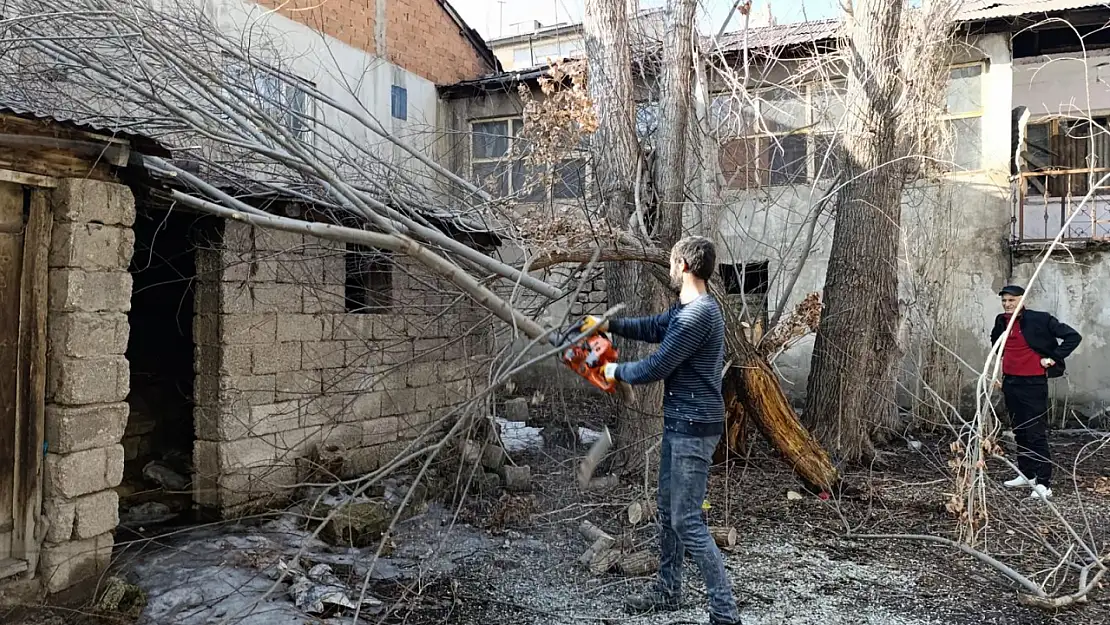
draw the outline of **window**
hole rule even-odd
[[[392,85],[391,90],[391,116],[396,119],[407,120],[407,89],[397,85]]]
[[[347,244],[345,256],[345,288],[344,292],[346,311],[350,313],[371,314],[389,313],[392,306],[392,279],[393,261],[390,253],[354,244]]]
[[[493,196],[500,198],[513,197],[523,202],[542,202],[548,199],[570,199],[583,197],[585,193],[586,160],[583,155],[570,154],[552,167],[544,165],[529,165],[525,160],[529,147],[527,141],[520,137],[525,123],[519,118],[472,121],[471,164],[473,179]]]
[[[226,88],[241,95],[277,123],[296,134],[304,141],[311,137],[316,102],[308,96],[307,89],[316,87],[313,83],[279,70],[255,65],[247,66],[226,56],[225,70]]]
[[[718,158],[729,187],[744,189],[765,186],[803,184],[815,180],[835,178],[843,159],[836,133],[845,113],[843,84],[835,83],[830,85],[804,85],[794,91],[778,88],[760,90],[751,102],[732,96],[716,97],[711,104],[711,116],[714,129],[722,142]]]
[[[751,325],[753,330],[753,338],[757,340],[766,326],[768,319],[767,305],[770,282],[769,264],[766,260],[743,264],[722,264],[717,268],[725,289],[725,303],[738,311],[746,311],[743,319]]]
[[[516,68],[527,68],[532,66],[532,52],[530,48],[524,47],[526,48],[518,48],[513,51],[513,66]]]
[[[1044,173],[1044,176],[1026,176],[1032,186],[1031,192],[1052,197],[1084,196],[1088,191],[1092,170],[1105,172],[1110,166],[1110,116],[1103,115],[1086,119],[1044,120],[1027,124],[1023,171]],[[1110,193],[1110,189],[1100,188],[1095,193]]]
[[[950,68],[946,94],[945,111],[941,118],[946,127],[947,151],[946,158],[952,162],[955,171],[981,170],[982,140],[982,83],[983,63],[977,62],[972,64],[960,65]]]

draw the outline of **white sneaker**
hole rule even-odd
[[[1036,480],[1030,480],[1020,474],[1015,478],[1004,482],[1004,486],[1007,488],[1016,488],[1028,486],[1033,486]]]
[[[1030,498],[1035,499],[1042,499],[1046,500],[1052,497],[1052,491],[1051,489],[1040,484],[1035,484],[1033,488]]]

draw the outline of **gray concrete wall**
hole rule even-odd
[[[196,502],[229,513],[286,498],[297,479],[296,459],[309,455],[319,442],[335,442],[347,449],[345,470],[352,475],[371,471],[393,456],[452,407],[473,395],[488,350],[481,313],[452,287],[401,257],[393,270],[393,310],[387,314],[345,313],[344,294],[345,273],[344,248],[335,244],[286,233],[258,230],[236,223],[226,223],[222,243],[198,251],[198,284],[194,335],[197,345],[195,480]]]

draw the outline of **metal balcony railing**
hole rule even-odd
[[[1066,241],[1110,241],[1110,181],[1097,187],[1087,204],[1082,203],[1092,186],[1110,172],[1110,167],[1022,172],[1017,179],[1018,189],[1013,225],[1015,241],[1033,243],[1053,240],[1066,223],[1062,239]]]

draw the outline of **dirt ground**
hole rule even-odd
[[[983,564],[948,547],[906,540],[846,538],[846,522],[854,533],[951,535],[954,523],[944,506],[949,482],[943,479],[948,442],[937,438],[914,449],[903,442],[889,447],[872,470],[847,473],[848,495],[824,501],[802,489],[785,464],[757,440],[748,457],[715,469],[711,486],[711,523],[737,527],[740,542],[726,556],[745,624],[884,625],[1086,624],[1110,622],[1110,586],[1096,592],[1089,604],[1053,613],[1021,606],[1016,599],[1017,587]],[[458,508],[435,503],[400,526],[390,556],[375,563],[366,591],[389,607],[363,617],[367,623],[545,625],[600,623],[655,625],[705,622],[704,593],[697,572],[687,564],[685,609],[676,613],[632,618],[621,611],[621,599],[648,581],[616,575],[592,576],[575,562],[589,544],[575,529],[584,518],[613,533],[628,531],[644,549],[654,546],[654,529],[646,525],[627,531],[622,522],[627,503],[640,497],[642,477],[608,491],[582,494],[573,483],[574,460],[585,450],[578,442],[541,437],[535,430],[519,429],[513,434],[522,450],[513,453],[513,461],[531,465],[535,484],[529,495],[474,495]],[[274,577],[277,561],[288,561],[302,547],[309,563],[329,563],[357,597],[375,550],[337,547],[310,540],[292,515],[191,529],[120,548],[115,573],[145,589],[149,602],[139,622],[161,625],[286,625],[352,623],[351,616],[314,617],[296,609]],[[1110,453],[1092,435],[1053,437],[1057,464],[1078,471],[1057,481],[1055,501],[1062,513],[1107,554],[1110,548],[1110,483]],[[1034,538],[1059,545],[1063,529],[1027,491],[1009,492],[992,490],[997,511],[985,536],[986,550],[1021,572],[1051,571],[1058,563]],[[0,622],[27,625],[124,622],[122,618],[81,616],[85,611],[31,609],[0,614]],[[1071,593],[1075,582],[1072,574],[1064,588]],[[791,490],[803,495],[801,499],[787,499]]]

